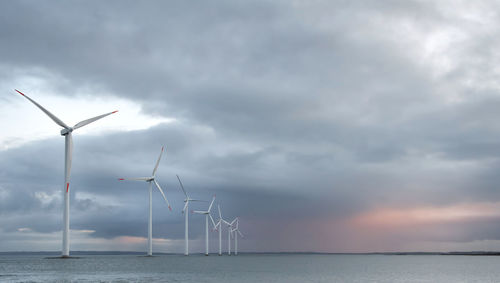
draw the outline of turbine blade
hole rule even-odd
[[[180,179],[178,175],[176,175],[181,187],[181,188],[185,195],[188,200],[189,198],[186,192]]]
[[[204,200],[190,199],[189,200],[189,201],[202,202],[209,202],[205,200]]]
[[[100,119],[112,114],[118,112],[117,110],[115,111],[114,111],[104,114],[88,119],[82,121],[74,125],[73,129],[77,129],[89,124]]]
[[[160,161],[161,158],[164,150],[164,147],[162,146],[161,152],[155,166],[153,171],[152,176],[155,176],[155,174],[159,165]]]
[[[135,178],[121,178],[117,179],[122,181],[125,180],[141,181],[146,181],[150,179],[150,177],[139,177]]]
[[[228,222],[222,219],[221,219],[226,225],[231,226],[231,223]]]
[[[18,90],[16,88],[15,91],[22,95],[35,105],[47,115],[57,124],[62,127],[66,129],[67,129],[71,128],[68,126],[62,121],[46,109],[36,102]]]
[[[238,230],[237,229],[238,234],[242,237],[244,237],[244,235]]]
[[[231,222],[230,223],[231,227],[237,220],[237,218],[236,218]]]
[[[215,230],[216,228],[215,229],[216,225],[211,215],[212,214],[208,214],[211,221],[214,227]]]
[[[185,213],[185,209],[186,210],[188,205],[188,201],[186,201],[185,205],[182,211],[182,213]]]
[[[215,200],[215,195],[214,195],[209,207],[207,211],[210,212],[213,204]]]
[[[222,219],[220,207],[219,203],[218,206],[219,219]]]
[[[192,213],[201,214],[206,214],[206,211],[192,211]]]
[[[156,180],[153,180],[153,181],[158,189],[162,195],[167,204],[170,211],[172,210],[172,209],[163,191],[160,186]]]

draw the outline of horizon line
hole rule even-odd
[[[500,251],[449,251],[445,252],[435,251],[411,251],[389,252],[325,252],[303,251],[287,251],[275,252],[269,251],[263,252],[253,251],[255,252],[243,251],[239,251],[238,254],[307,254],[330,255],[500,255]],[[103,255],[110,254],[108,255],[117,254],[143,254],[146,252],[140,251],[115,251],[111,250],[107,251],[83,251],[75,250],[71,253],[88,254]],[[60,254],[60,251],[0,251],[0,255],[11,254]],[[184,255],[183,252],[156,252],[153,254],[162,255]],[[204,252],[195,252],[189,254],[196,255],[204,255]],[[213,252],[210,254],[218,254],[218,252]]]

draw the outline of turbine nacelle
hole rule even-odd
[[[70,128],[63,128],[60,133],[61,133],[62,136],[64,136],[70,133],[74,130],[71,126]]]

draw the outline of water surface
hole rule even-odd
[[[46,255],[38,254],[34,255],[19,254],[15,255],[0,255],[0,281],[13,282],[180,282],[341,282],[500,282],[500,257],[496,256],[409,255],[332,255],[310,254],[242,254],[237,256],[167,255],[152,257],[143,257],[135,255],[84,255],[77,259],[47,259]]]

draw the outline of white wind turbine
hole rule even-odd
[[[149,211],[148,234],[148,250],[147,255],[152,257],[152,184],[154,183],[157,188],[160,192],[166,202],[168,206],[169,210],[172,210],[170,205],[163,191],[158,183],[155,178],[156,172],[158,168],[164,149],[164,147],[162,147],[160,155],[157,161],[151,176],[149,177],[127,178],[121,178],[118,180],[126,180],[145,181],[149,183]]]
[[[244,237],[242,233],[240,232],[239,227],[239,218],[237,217],[236,219],[231,222],[231,223],[235,223],[233,222],[236,221],[236,227],[230,231],[235,233],[234,237],[235,239],[235,255],[239,254],[238,253],[238,234],[242,237]]]
[[[209,217],[212,222],[213,226],[215,226],[215,223],[211,215],[210,216],[210,211],[215,200],[215,194],[211,202],[207,211],[193,211],[193,213],[205,215],[206,221],[206,228],[205,226],[206,237],[205,241],[206,245],[206,250],[205,255],[208,256],[209,254],[209,240],[208,236],[209,228],[208,230],[209,225],[208,218],[209,220]]]
[[[182,190],[185,195],[186,198],[184,199],[185,205],[182,211],[185,215],[185,250],[184,254],[187,255],[189,254],[188,241],[188,214],[190,213],[187,213],[190,200],[191,201],[207,202],[201,200],[191,199],[187,193],[178,175],[176,175],[179,182]]]
[[[215,226],[215,229],[218,230],[219,234],[219,255],[222,255],[222,225],[223,223],[229,226],[228,227],[229,234],[231,229],[230,228],[231,223],[228,222],[222,218],[221,214],[220,205],[218,205],[219,220],[218,221]],[[229,244],[229,248],[228,250],[230,256],[230,243]],[[230,238],[227,239],[229,243],[230,241]],[[228,236],[229,237],[230,237],[230,234]]]
[[[63,193],[64,195],[63,227],[62,256],[63,257],[69,257],[69,192],[70,176],[72,157],[72,150],[73,146],[72,137],[72,132],[77,129],[100,119],[114,113],[119,111],[114,111],[85,120],[82,121],[76,124],[72,127],[67,126],[64,122],[51,113],[36,102],[18,90],[16,89],[14,90],[26,98],[41,110],[53,120],[57,124],[63,128],[60,133],[65,137],[65,177]]]
[[[234,223],[238,220],[237,219],[236,217],[233,221],[228,224],[228,255],[231,255],[231,240],[233,227]]]

